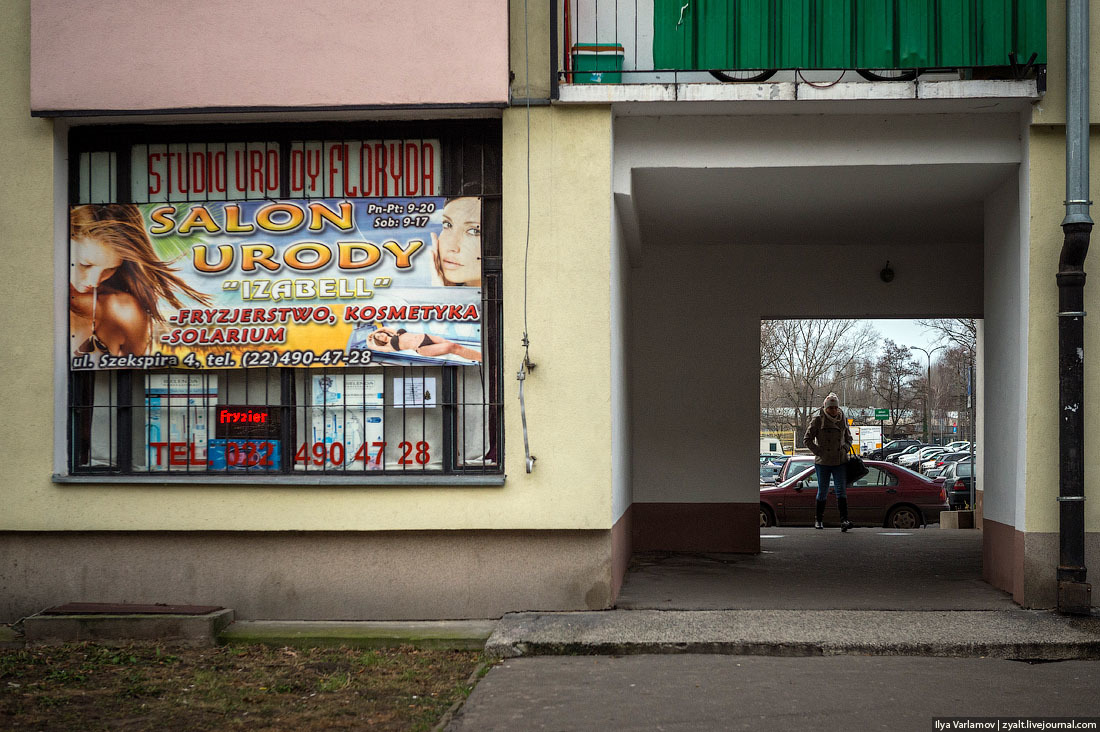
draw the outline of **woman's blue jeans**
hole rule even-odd
[[[835,492],[838,498],[846,498],[846,464],[833,466],[821,465],[815,465],[818,484],[816,501],[825,501],[828,493],[830,475],[833,479]]]

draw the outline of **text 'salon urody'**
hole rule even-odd
[[[313,241],[299,241],[289,246],[280,254],[272,244],[253,241],[235,245],[223,244],[213,248],[199,243],[192,248],[193,266],[197,271],[209,273],[223,272],[237,265],[242,272],[253,272],[261,268],[277,273],[283,266],[298,271],[310,271],[324,268],[335,260],[341,270],[355,271],[372,268],[389,255],[398,269],[411,269],[413,255],[424,247],[423,239],[413,238],[402,244],[392,239],[378,243],[370,241],[341,241],[334,245]],[[274,202],[260,207],[248,218],[243,218],[241,205],[224,205],[225,222],[220,225],[203,205],[190,206],[180,221],[175,220],[180,210],[170,205],[155,208],[150,214],[152,225],[149,230],[154,237],[175,232],[185,236],[196,230],[208,233],[255,236],[257,232],[285,233],[304,229],[308,232],[319,232],[329,229],[347,232],[355,230],[355,208],[351,202],[343,201],[333,208],[321,202],[302,204],[290,202]],[[399,204],[368,204],[367,212],[393,216],[406,209]],[[426,211],[399,222],[405,226],[426,226],[429,219]],[[389,228],[396,220],[387,218],[381,221]]]

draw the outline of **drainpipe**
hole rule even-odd
[[[1059,509],[1059,565],[1057,571],[1057,608],[1060,613],[1088,615],[1091,610],[1091,585],[1087,582],[1084,561],[1084,361],[1083,346],[1085,261],[1093,222],[1089,215],[1089,65],[1088,0],[1068,0],[1066,19],[1067,55],[1066,179],[1066,214],[1062,224],[1064,239],[1057,276],[1059,292]]]

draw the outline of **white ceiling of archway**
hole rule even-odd
[[[631,173],[631,201],[642,246],[686,244],[813,244],[884,243],[919,246],[922,242],[978,244],[982,241],[984,199],[1017,171],[1014,163],[934,164],[735,168],[634,168]]]

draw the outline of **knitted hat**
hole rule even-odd
[[[824,400],[823,407],[827,409],[827,408],[831,406],[835,406],[839,408],[839,399],[835,393],[830,393]]]

